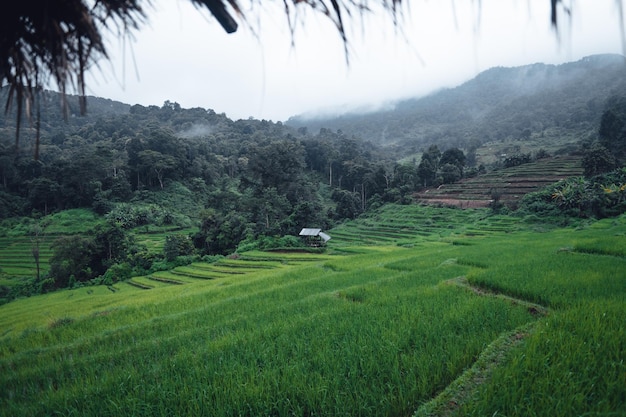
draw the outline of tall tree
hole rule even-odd
[[[259,145],[252,145],[248,151],[248,162],[247,166],[248,172],[247,180],[252,183],[257,183],[261,190],[266,188],[271,187],[281,190],[285,189],[289,183],[296,182],[304,169],[304,148],[299,142],[285,139],[285,140],[265,142]]]
[[[596,141],[589,149],[585,150],[582,161],[585,176],[588,177],[594,176],[603,173],[608,172],[615,168],[616,164],[616,160],[612,153],[604,146]]]
[[[619,161],[626,157],[626,96],[614,96],[608,99],[602,116],[599,131],[599,138],[600,144],[610,151]]]
[[[93,255],[96,247],[93,239],[89,237],[77,236],[67,236],[57,239],[54,245],[54,252],[50,260],[50,268],[49,275],[54,280],[56,288],[62,288],[66,287],[71,283],[72,279],[76,281],[86,281],[94,277],[92,266]]]
[[[461,178],[463,175],[463,170],[466,163],[466,159],[465,155],[461,149],[455,147],[454,148],[450,148],[443,152],[439,161],[439,164],[442,166],[446,164],[450,164],[456,167],[459,170]]]
[[[29,191],[28,196],[31,206],[39,210],[42,210],[44,215],[47,215],[55,200],[60,188],[59,184],[52,180],[46,177],[39,177],[28,182]]]
[[[431,145],[423,154],[419,165],[418,166],[418,172],[422,182],[423,186],[428,186],[432,185],[436,183],[437,173],[439,168],[441,153],[437,145]]]
[[[156,177],[162,190],[164,187],[164,178],[167,173],[171,171],[177,166],[175,158],[170,155],[164,154],[160,152],[148,149],[140,152],[138,156],[141,162],[140,167],[150,182],[150,179]]]

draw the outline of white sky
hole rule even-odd
[[[87,81],[88,94],[113,99],[124,103],[161,106],[166,100],[177,102],[184,108],[197,107],[210,108],[235,120],[249,117],[281,121],[298,114],[323,110],[345,111],[360,106],[375,106],[387,101],[427,94],[441,87],[455,87],[493,66],[515,66],[541,62],[555,64],[577,60],[585,56],[601,53],[623,53],[617,0],[563,0],[572,7],[572,18],[560,14],[560,35],[556,36],[550,24],[550,0],[404,0],[401,30],[395,30],[389,15],[378,13],[349,19],[349,61],[347,65],[342,41],[331,22],[319,13],[300,8],[293,47],[281,1],[259,1],[250,14],[252,30],[241,23],[237,32],[228,35],[206,10],[198,10],[187,0],[154,0],[153,8],[148,11],[148,23],[128,42],[113,37],[108,43],[111,62],[102,62],[99,70],[93,70]]]

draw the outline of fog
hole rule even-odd
[[[108,42],[111,61],[90,72],[88,80],[89,94],[109,98],[130,104],[162,105],[167,99],[184,107],[209,108],[235,119],[250,117],[283,121],[294,115],[333,112],[342,113],[391,105],[396,100],[428,94],[438,89],[457,86],[493,66],[517,66],[540,62],[554,64],[577,60],[589,55],[601,53],[623,53],[620,30],[618,2],[612,0],[564,2],[572,7],[571,18],[561,12],[558,32],[550,25],[550,1],[497,0],[437,2],[433,1],[405,2],[399,26],[394,26],[388,14],[378,12],[350,18],[347,30],[348,42],[347,49],[336,29],[328,19],[309,10],[300,10],[292,39],[281,4],[258,5],[250,14],[249,25],[240,25],[239,31],[229,35],[204,11],[199,11],[187,0],[170,1],[156,0],[153,12],[149,11],[149,25],[138,32],[133,40],[110,36]]]

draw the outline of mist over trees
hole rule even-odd
[[[295,115],[285,123],[296,128],[306,126],[309,132],[315,133],[321,128],[338,130],[387,147],[395,146],[399,153],[409,154],[418,152],[436,142],[441,148],[456,147],[468,150],[489,142],[517,141],[523,143],[537,136],[548,142],[559,142],[562,137],[577,137],[576,142],[586,135],[596,135],[607,98],[626,91],[626,61],[623,56],[607,54],[586,57],[578,61],[558,65],[534,64],[511,68],[495,67],[478,74],[475,78],[455,87],[434,92],[426,96],[390,103],[387,109],[364,114],[352,113],[334,116]]]

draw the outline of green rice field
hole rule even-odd
[[[244,252],[211,264],[201,262],[107,286],[86,287],[20,299],[0,306],[0,416],[452,416],[622,416],[626,414],[626,216],[561,229],[528,225],[513,217],[489,215],[488,211],[389,205],[374,214],[328,231],[332,238],[325,254],[261,252]]]

